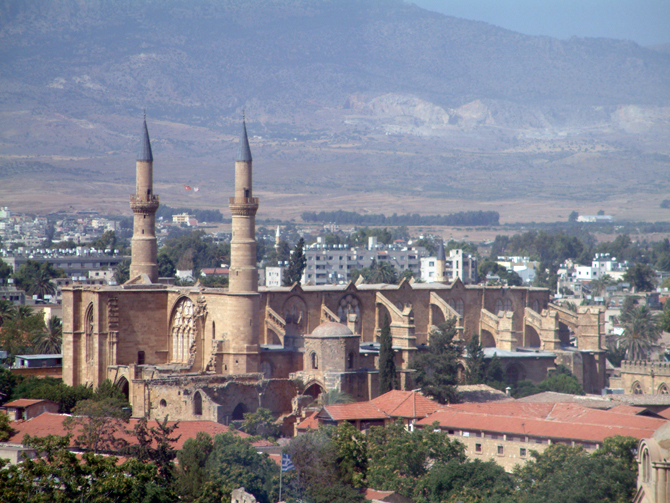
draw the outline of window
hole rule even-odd
[[[138,351],[137,356],[137,365],[144,365],[145,361],[145,352],[143,351]]]
[[[165,399],[161,399],[160,402],[160,406],[162,407],[166,407],[167,405],[167,403]]]
[[[526,448],[520,448],[520,456],[522,457],[526,457]]]
[[[354,367],[354,354],[355,353],[351,352],[348,355],[347,369],[353,369]]]
[[[478,443],[476,443],[475,446],[475,452],[477,453],[481,453],[482,451],[482,444]]]
[[[196,415],[202,415],[202,397],[200,392],[199,391],[195,393],[193,401],[193,414]]]
[[[498,445],[497,450],[498,455],[504,455],[504,447],[502,445]]]
[[[311,355],[311,365],[312,369],[318,369],[318,355],[317,357],[316,353],[312,352]]]

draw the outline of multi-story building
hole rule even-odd
[[[473,284],[477,283],[477,259],[471,254],[459,249],[454,249],[449,251],[449,257],[445,256],[442,248],[442,256],[439,252],[437,256],[421,257],[421,278],[425,283],[440,282],[452,282],[459,278],[465,284]],[[440,271],[441,266],[444,270]],[[440,274],[442,271],[442,278]]]
[[[344,284],[348,282],[352,271],[366,267],[370,267],[373,261],[390,263],[399,273],[409,269],[415,277],[419,277],[421,270],[421,256],[427,254],[424,248],[397,247],[392,245],[369,248],[350,248],[346,245],[329,246],[325,245],[316,245],[320,248],[307,249],[305,253],[307,261],[301,284],[321,285],[326,284]]]

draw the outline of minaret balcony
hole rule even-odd
[[[130,205],[133,212],[146,213],[155,213],[160,205],[158,195],[151,195],[147,196],[134,194],[130,196]]]
[[[255,214],[258,208],[259,204],[259,199],[255,197],[230,197],[230,202],[229,206],[233,215],[246,216]]]

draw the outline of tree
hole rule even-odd
[[[41,263],[33,260],[29,260],[21,266],[14,276],[18,287],[24,289],[31,295],[38,295],[39,298],[44,298],[44,295],[53,295],[55,292],[55,285],[51,283],[51,279],[66,276],[63,270],[55,268],[47,262]]]
[[[467,384],[480,384],[485,381],[486,367],[483,348],[480,343],[479,334],[473,334],[466,346],[466,374],[465,376]]]
[[[616,284],[615,280],[609,274],[605,274],[600,277],[591,281],[589,285],[593,294],[598,295],[602,294],[608,286],[612,286]]]
[[[249,492],[255,496],[259,503],[270,503],[275,490],[278,485],[279,470],[275,463],[269,459],[268,454],[259,454],[249,442],[231,433],[223,433],[215,436],[212,450],[206,462],[206,468],[209,473],[209,480],[217,486],[223,488],[234,488],[242,486]]]
[[[617,503],[632,500],[636,487],[636,470],[631,468],[630,455],[612,447],[611,442],[608,447],[590,455],[580,447],[573,447],[562,444],[552,444],[543,453],[531,452],[532,459],[524,467],[515,469],[515,477],[519,486],[518,503],[529,503],[541,501],[545,503],[569,503],[588,502]],[[618,441],[613,444],[622,444]]]
[[[572,211],[569,216],[568,219],[569,222],[576,222],[579,216],[578,212],[576,211]]]
[[[162,250],[158,253],[157,259],[158,271],[159,277],[175,277],[176,271],[175,264],[167,253]]]
[[[585,393],[576,378],[568,368],[562,365],[558,365],[556,369],[545,379],[538,385],[539,392],[550,391],[567,394],[580,395],[584,395]]]
[[[333,433],[332,440],[335,446],[337,453],[336,462],[338,466],[340,478],[345,484],[350,484],[355,487],[365,487],[367,474],[368,458],[367,441],[365,437],[357,428],[347,421],[343,421],[337,427]]]
[[[365,456],[365,440],[347,428],[326,427],[295,437],[289,443],[284,452],[290,455],[296,469],[283,475],[287,499],[327,502],[334,501],[341,503],[363,502],[360,493],[355,492],[345,479],[360,480],[362,464],[366,463]],[[348,437],[349,432],[356,437]]]
[[[162,487],[155,467],[131,460],[118,465],[118,458],[111,456],[98,456],[91,453],[85,453],[79,457],[69,450],[70,436],[61,437],[51,436],[41,438],[25,435],[23,444],[34,449],[36,453],[35,459],[27,459],[20,463],[11,465],[5,460],[0,461],[0,499],[9,503],[29,502],[76,502],[105,503],[111,501],[118,503],[169,503],[177,501],[176,497],[168,488]]]
[[[47,322],[43,330],[38,333],[35,339],[34,346],[37,353],[42,354],[61,354],[62,338],[62,324],[61,319],[56,316],[51,316]]]
[[[173,445],[179,440],[180,436],[170,437],[178,427],[178,421],[171,425],[168,425],[168,417],[166,414],[162,422],[156,419],[156,426],[149,427],[147,418],[144,417],[139,420],[132,431],[126,431],[137,439],[137,444],[133,444],[125,447],[124,452],[128,455],[133,457],[144,463],[150,462],[156,465],[161,476],[162,483],[169,484],[174,480],[175,468],[173,462],[177,455]]]
[[[415,357],[412,366],[416,371],[414,378],[416,385],[421,388],[424,393],[441,403],[455,403],[459,401],[455,386],[457,385],[458,360],[462,352],[462,346],[454,341],[457,334],[456,327],[456,320],[453,316],[429,334],[429,345],[426,351],[422,352]]]
[[[203,432],[199,432],[195,438],[186,440],[182,449],[177,452],[178,464],[176,470],[176,477],[175,486],[177,491],[183,500],[188,502],[201,501],[201,497],[206,491],[211,492],[213,488],[210,479],[210,475],[206,467],[207,461],[213,449],[213,445],[212,438],[207,434]],[[229,496],[226,501],[230,499]]]
[[[349,394],[338,389],[333,389],[326,392],[322,392],[319,396],[317,401],[318,405],[323,406],[330,405],[352,403],[356,400]]]
[[[14,431],[9,420],[9,416],[4,413],[0,413],[0,442],[5,442],[9,440]]]
[[[396,388],[396,380],[395,353],[392,347],[392,340],[390,328],[390,323],[387,315],[385,315],[381,331],[380,341],[379,362],[379,393],[380,395]]]
[[[464,446],[459,442],[450,440],[448,434],[440,430],[437,423],[429,427],[407,431],[401,421],[397,421],[391,425],[371,428],[367,437],[369,460],[367,473],[368,485],[377,489],[397,491],[408,497],[412,496],[416,485],[420,479],[437,466],[448,463],[453,460],[460,462],[465,461]]]
[[[626,358],[630,360],[641,360],[646,359],[652,346],[660,338],[661,330],[651,311],[648,306],[638,306],[627,313],[623,313],[621,322],[624,330],[622,335],[618,338],[618,343],[626,349]]]
[[[265,439],[271,438],[274,439],[279,437],[280,433],[280,427],[276,423],[275,419],[269,409],[262,408],[258,408],[254,413],[244,413],[244,420],[240,429],[247,434],[254,436],[260,436]]]
[[[130,279],[130,261],[124,260],[116,265],[114,269],[114,279],[116,283],[120,285],[126,282]]]
[[[73,415],[64,420],[63,424],[68,431],[76,435],[74,441],[76,446],[97,454],[101,452],[119,452],[127,446],[127,441],[116,434],[123,431],[123,425],[127,420],[127,415],[118,405],[117,400],[108,398],[100,401],[90,400],[79,401],[72,411]]]
[[[637,291],[651,291],[654,287],[655,270],[652,267],[646,264],[638,263],[628,269],[624,275],[623,280],[630,283]]]
[[[0,259],[0,284],[4,283],[7,278],[12,274],[12,270],[11,266],[10,266]]]
[[[301,237],[292,252],[289,260],[289,264],[285,271],[286,273],[284,279],[284,285],[289,286],[301,282],[302,275],[306,265],[306,257],[304,253],[305,240]]]
[[[11,301],[4,299],[0,299],[0,328],[7,321],[13,319],[16,315],[16,311],[15,307]]]

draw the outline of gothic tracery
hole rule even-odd
[[[184,363],[188,361],[195,343],[196,329],[195,319],[196,319],[195,307],[192,301],[188,298],[181,298],[175,306],[170,332],[171,340],[171,361],[175,363]]]

